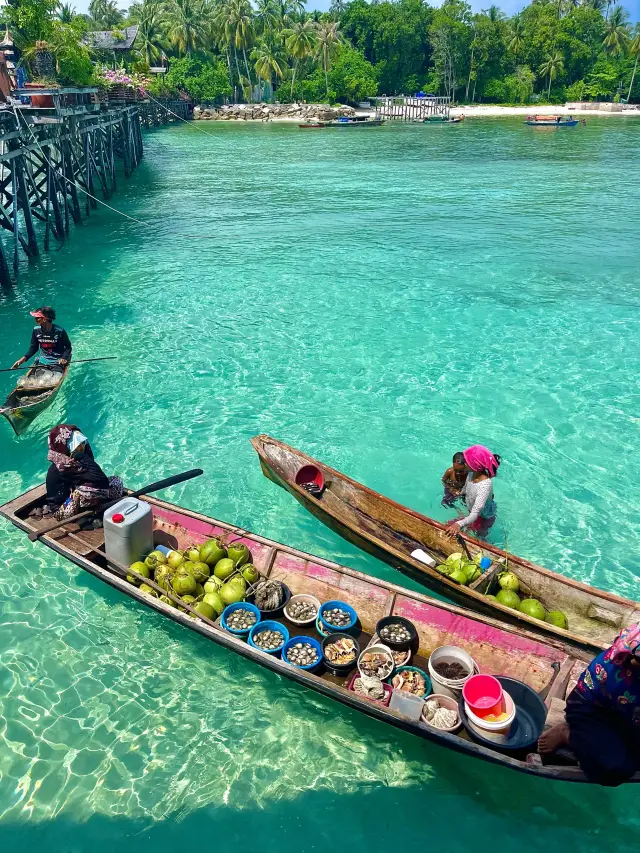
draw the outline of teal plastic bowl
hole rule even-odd
[[[432,693],[432,683],[430,678],[424,671],[417,667],[409,665],[405,665],[397,668],[390,677],[385,680],[392,686],[392,681],[395,676],[404,671],[413,671],[418,673],[425,679],[425,691],[420,698],[424,698],[428,696]]]

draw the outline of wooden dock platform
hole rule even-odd
[[[420,97],[410,96],[399,96],[389,97],[385,96],[375,98],[376,118],[409,122],[422,122],[431,117],[438,116],[448,120],[450,116],[451,101],[449,97],[424,96]]]

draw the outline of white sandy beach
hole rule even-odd
[[[586,116],[584,115],[611,117],[640,117],[640,107],[615,111],[597,108],[604,105],[594,105],[594,109],[585,109],[572,104],[566,105],[542,105],[538,104],[526,106],[509,106],[487,105],[461,106],[452,108],[451,114],[455,116],[462,115],[466,118],[479,117],[521,116],[532,115],[565,115]]]

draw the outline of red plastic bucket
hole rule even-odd
[[[324,477],[320,469],[314,465],[305,465],[298,470],[295,477],[295,481],[296,485],[304,487],[306,485],[314,484],[321,490],[323,489],[325,484]]]
[[[483,718],[491,714],[500,715],[504,709],[504,696],[503,689],[500,683],[495,677],[485,674],[474,675],[466,681],[462,689],[463,698],[472,712],[478,717]]]

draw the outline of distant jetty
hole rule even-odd
[[[342,106],[332,107],[328,104],[274,104],[260,103],[258,104],[236,104],[210,108],[198,106],[194,109],[193,118],[197,120],[214,121],[241,121],[251,120],[255,121],[286,120],[298,121],[316,119],[322,121],[328,121],[344,116],[356,116],[356,110],[349,106]]]

